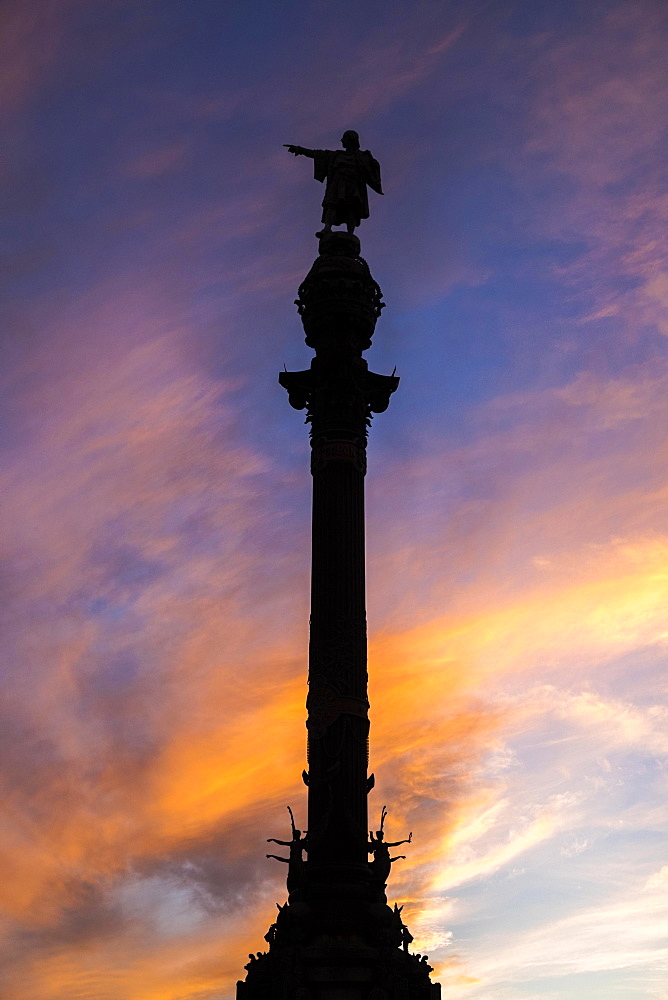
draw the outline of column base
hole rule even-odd
[[[249,957],[246,980],[237,983],[237,1000],[440,1000],[440,985],[432,983],[426,957],[408,952],[408,944],[412,939],[401,919],[398,908],[392,909],[385,902],[384,892],[377,893],[375,901],[349,900],[345,903],[334,894],[329,902],[323,897],[304,900],[297,891],[279,911],[278,918],[265,937],[269,950]]]

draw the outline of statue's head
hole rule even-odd
[[[380,841],[384,840],[384,833],[382,829],[377,831],[376,832],[376,839]]]
[[[342,145],[347,149],[360,149],[360,142],[358,133],[353,130],[346,130],[341,139]]]

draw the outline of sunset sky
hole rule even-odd
[[[310,364],[293,299],[317,251],[322,190],[307,159],[290,157],[282,143],[335,149],[344,128],[356,128],[381,165],[385,196],[370,195],[371,215],[358,234],[387,304],[367,358],[373,370],[402,377],[388,412],[375,418],[369,445],[367,540],[373,820],[387,803],[389,837],[414,836],[407,861],[396,863],[389,888],[449,1000],[659,1000],[668,998],[667,714],[665,657],[668,633],[668,9],[664,0],[128,0],[4,0],[0,6],[1,392],[2,593],[0,631],[0,995],[3,1000],[228,1000],[285,895],[284,866],[265,859],[267,837],[288,834],[287,802],[305,823],[305,715],[310,495],[307,430],[277,382],[277,372]]]

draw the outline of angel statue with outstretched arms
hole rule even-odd
[[[358,132],[348,129],[341,138],[343,148],[339,150],[308,149],[297,145],[285,144],[289,151],[296,156],[304,155],[314,159],[314,175],[316,180],[326,181],[326,189],[322,204],[323,211],[322,215],[323,229],[315,235],[321,237],[331,232],[332,226],[345,225],[349,233],[353,233],[362,220],[369,217],[367,186],[382,195],[382,190],[379,164],[368,150],[361,150]]]

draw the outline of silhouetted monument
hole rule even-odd
[[[385,806],[377,832],[369,831],[367,797],[375,778],[368,774],[368,718],[364,535],[364,485],[367,433],[373,414],[385,411],[400,380],[395,375],[373,374],[361,354],[368,349],[383,306],[381,291],[360,254],[360,243],[352,230],[368,215],[367,184],[381,194],[380,167],[368,151],[360,151],[357,132],[344,132],[342,151],[310,150],[288,144],[289,151],[314,158],[316,179],[327,181],[318,256],[299,289],[297,303],[308,346],[315,351],[309,370],[279,374],[293,408],[305,411],[310,428],[313,487],[311,613],[306,727],[308,770],[302,773],[308,789],[308,834],[297,829],[290,808],[291,840],[269,839],[288,849],[289,856],[267,855],[287,864],[288,898],[265,936],[268,950],[249,956],[246,980],[237,984],[238,1000],[439,1000],[441,986],[431,983],[426,957],[409,952],[412,936],[401,918],[401,908],[387,904],[386,887],[392,864],[404,856],[390,857],[390,849],[411,842],[412,837],[388,844],[384,836]],[[345,224],[347,232],[333,232],[331,226]]]
[[[315,235],[321,237],[331,232],[332,226],[345,224],[350,234],[360,225],[361,220],[369,217],[367,185],[379,194],[383,194],[382,190],[379,165],[368,150],[360,151],[358,132],[348,129],[341,138],[343,149],[334,151],[305,148],[297,145],[285,144],[289,151],[295,155],[304,155],[314,159],[314,176],[317,181],[327,181],[323,203],[322,221],[325,227]]]

